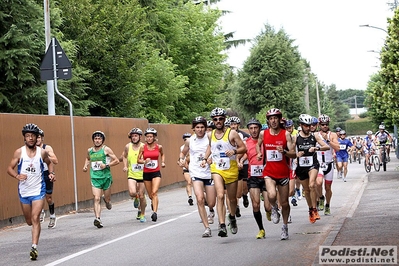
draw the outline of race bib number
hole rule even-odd
[[[251,167],[250,172],[251,176],[262,176],[263,170],[263,166],[261,165],[251,165]]]
[[[299,159],[299,166],[304,167],[309,167],[313,165],[313,156],[305,156],[297,158]]]
[[[230,169],[230,159],[228,158],[220,158],[216,163],[216,168],[219,170],[226,170]]]
[[[145,167],[149,169],[156,169],[158,166],[158,160],[151,160],[149,163],[145,164]]]
[[[93,171],[97,171],[102,170],[101,167],[102,161],[95,161],[91,162],[91,167]]]
[[[268,161],[282,161],[283,155],[282,157],[282,153],[281,153],[276,150],[267,150],[266,153],[267,158],[265,159]]]
[[[144,165],[145,164],[132,164],[131,167],[132,167],[132,171],[134,172],[138,172],[143,171]]]
[[[344,144],[340,144],[340,150],[346,150],[346,145]]]

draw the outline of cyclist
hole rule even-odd
[[[393,140],[391,135],[385,129],[385,125],[381,124],[380,126],[379,124],[379,131],[375,133],[375,138],[374,140],[376,144],[387,144],[389,138],[389,140],[391,144]],[[386,145],[387,159],[389,162],[390,160],[390,145]],[[381,152],[380,154],[380,163],[382,166]]]
[[[374,149],[374,139],[373,134],[371,130],[369,130],[365,133],[368,135],[364,138],[363,143],[363,149],[365,156],[366,163],[370,165],[369,159],[371,154],[372,149]]]
[[[355,148],[354,150],[353,148],[354,154],[354,161],[356,161],[356,156],[358,152],[360,152],[362,156],[363,154],[363,149],[362,151],[363,144],[362,146],[363,141],[361,137],[360,136],[356,136],[355,140],[353,141],[353,145]]]

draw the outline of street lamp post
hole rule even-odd
[[[358,25],[361,27],[367,27],[381,30],[388,34],[388,31],[382,28],[374,26],[372,26],[368,24],[363,24],[365,25]]]

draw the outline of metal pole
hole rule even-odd
[[[309,115],[310,111],[309,94],[309,90],[308,73],[306,69],[305,82],[306,82],[305,87],[305,105],[306,111]]]
[[[51,39],[50,17],[50,12],[49,1],[51,0],[44,0],[44,15],[45,33],[45,37],[46,45],[45,52],[49,47]],[[54,85],[54,81],[52,80],[47,80],[47,89],[48,109],[48,115],[55,115],[55,104]]]
[[[75,152],[74,133],[73,112],[72,104],[70,100],[58,91],[57,84],[57,70],[56,51],[55,38],[52,38],[52,42],[53,62],[53,66],[54,86],[55,90],[60,97],[61,97],[68,102],[70,110],[70,115],[72,143],[73,168],[74,178],[74,183],[75,203],[75,210],[77,213],[78,209],[77,186],[76,171],[76,159]]]
[[[317,99],[318,113],[319,117],[321,114],[320,100],[319,95],[318,82],[316,78],[316,89]]]

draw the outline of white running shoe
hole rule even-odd
[[[276,205],[272,207],[272,220],[274,224],[278,224],[280,220],[280,214],[277,206]]]
[[[281,240],[287,240],[289,238],[288,231],[288,226],[283,224],[282,229],[281,236]]]

